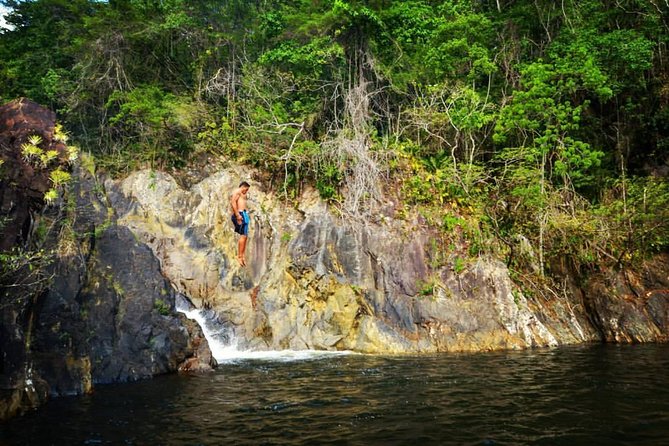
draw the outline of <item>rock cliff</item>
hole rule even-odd
[[[106,180],[105,187],[119,221],[152,249],[169,281],[199,307],[210,307],[218,312],[233,342],[243,349],[346,349],[370,353],[397,353],[494,350],[598,341],[663,341],[667,339],[669,308],[667,278],[669,263],[665,255],[648,264],[643,277],[629,271],[600,273],[583,285],[577,285],[572,273],[566,271],[563,295],[525,296],[513,282],[504,263],[491,258],[478,258],[461,266],[433,266],[427,249],[434,237],[417,215],[401,221],[381,214],[374,220],[336,217],[313,191],[303,194],[296,209],[264,190],[261,184],[252,183],[250,204],[252,220],[248,252],[250,265],[244,269],[236,261],[236,236],[229,221],[227,195],[241,179],[249,178],[253,173],[238,167],[217,171],[188,188],[182,188],[174,178],[164,172],[138,171],[121,181]]]

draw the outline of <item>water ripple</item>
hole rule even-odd
[[[245,359],[223,364],[215,374],[200,376],[168,376],[145,382],[123,385],[99,386],[92,396],[56,399],[41,409],[1,426],[0,444],[17,445],[177,445],[261,444],[402,445],[416,444],[463,445],[663,445],[669,436],[669,346],[649,345],[620,347],[602,346],[466,355],[379,357],[352,355],[320,357],[292,354],[283,358]]]

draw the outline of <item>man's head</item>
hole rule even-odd
[[[241,192],[245,194],[249,190],[250,186],[250,185],[248,182],[244,181],[242,181],[239,186],[241,190]]]

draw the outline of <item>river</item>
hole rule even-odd
[[[211,374],[202,376],[163,376],[149,381],[97,387],[93,395],[54,399],[38,410],[3,425],[0,441],[3,445],[240,445],[244,444],[421,445],[425,444],[458,445],[669,445],[669,345],[591,346],[491,353],[385,357],[361,355],[276,354],[265,358],[230,359]]]

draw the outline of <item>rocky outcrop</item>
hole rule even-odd
[[[214,308],[241,349],[346,349],[374,353],[471,351],[534,347],[604,340],[663,340],[667,332],[667,302],[661,297],[652,298],[649,309],[642,309],[643,299],[632,300],[629,308],[618,308],[609,295],[610,287],[584,290],[574,285],[562,295],[528,296],[511,281],[506,265],[494,259],[480,258],[456,265],[433,266],[427,247],[434,243],[433,235],[417,215],[404,221],[380,214],[375,221],[334,217],[313,191],[301,196],[297,210],[289,207],[255,183],[251,189],[252,224],[249,245],[249,267],[243,269],[236,261],[236,237],[229,222],[226,193],[252,174],[240,168],[219,171],[186,190],[165,172],[137,171],[122,181],[104,183],[120,221],[150,247],[160,260],[162,271],[179,291],[189,296],[197,306]],[[649,280],[637,294],[658,295],[661,282]],[[607,311],[639,316],[607,318]],[[629,335],[641,329],[644,336]],[[447,253],[446,246],[435,248]]]
[[[22,100],[3,107],[0,121],[6,123],[1,137],[4,167],[18,163],[18,172],[3,170],[2,187],[5,247],[22,247],[13,257],[35,252],[41,263],[24,262],[14,274],[7,274],[15,266],[3,264],[0,342],[0,420],[40,404],[49,396],[68,395],[89,392],[95,384],[135,380],[175,371],[185,362],[195,363],[201,371],[213,364],[206,341],[182,314],[175,312],[175,290],[161,273],[159,262],[149,248],[135,237],[127,227],[118,225],[101,187],[93,173],[75,165],[73,173],[74,179],[60,204],[45,208],[41,196],[47,189],[39,172],[34,171],[32,180],[27,179],[30,169],[18,152],[27,135],[41,134],[45,145],[51,145],[54,115],[33,103]],[[40,268],[40,274],[33,274],[38,285],[21,282],[21,275]],[[29,198],[30,203],[12,201]]]

